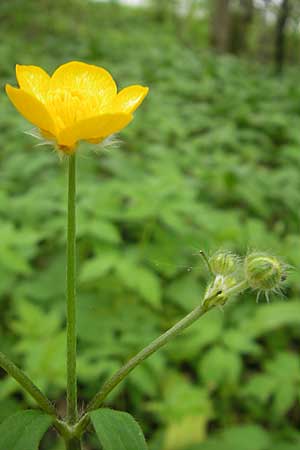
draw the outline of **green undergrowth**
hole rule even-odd
[[[215,57],[197,46],[186,46],[176,37],[174,27],[155,22],[150,11],[127,10],[118,6],[65,1],[12,1],[0,6],[1,29],[0,34],[1,84],[15,83],[14,63],[41,65],[50,71],[65,61],[77,59],[104,66],[111,71],[121,87],[140,83],[151,87],[149,96],[137,113],[134,121],[121,135],[119,144],[107,149],[81,146],[78,173],[78,275],[79,377],[79,408],[123,362],[198,304],[209,276],[197,253],[201,249],[212,252],[222,247],[243,254],[250,250],[272,251],[296,269],[300,266],[299,212],[300,208],[300,88],[297,71],[287,70],[283,78],[275,78],[270,69],[227,57]],[[299,422],[300,408],[300,314],[298,269],[291,272],[284,296],[271,296],[271,304],[246,294],[222,311],[213,311],[135,371],[110,398],[109,405],[133,413],[145,431],[152,450],[218,450],[222,444],[224,450],[297,450],[300,444]],[[13,109],[3,91],[0,102],[0,271],[1,349],[14,358],[55,402],[63,414],[65,408],[64,327],[66,165],[49,146],[37,146],[34,138],[22,134],[31,128]],[[32,404],[16,384],[3,375],[0,384],[0,417]],[[59,450],[51,433],[43,443],[43,449]],[[98,444],[91,442],[89,449],[95,450]]]

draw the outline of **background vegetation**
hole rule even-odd
[[[213,311],[134,372],[110,399],[111,407],[129,410],[143,426],[152,450],[298,450],[300,445],[300,292],[298,270],[300,263],[299,215],[300,207],[300,102],[297,2],[289,2],[292,9],[282,32],[284,52],[278,60],[278,18],[283,9],[265,1],[265,9],[254,7],[244,42],[236,37],[222,43],[216,33],[225,23],[214,15],[222,2],[202,2],[200,15],[198,2],[187,2],[184,14],[175,2],[152,2],[148,8],[134,9],[113,3],[103,4],[77,0],[10,0],[0,4],[0,84],[15,83],[14,63],[41,65],[50,71],[65,61],[77,59],[103,66],[112,72],[121,87],[135,82],[150,86],[150,95],[137,114],[133,124],[122,133],[120,146],[92,153],[89,148],[82,148],[79,159],[78,226],[79,389],[81,406],[96,390],[101,382],[133,354],[198,304],[209,276],[196,253],[200,249],[212,252],[221,247],[245,254],[250,248],[271,251],[296,268],[290,276],[284,298],[272,297],[268,306],[263,299],[257,304],[253,295],[245,295],[222,311]],[[64,306],[65,268],[65,165],[48,146],[35,147],[35,139],[22,134],[31,127],[16,113],[3,92],[0,103],[1,186],[0,195],[0,269],[1,349],[17,361],[49,396],[58,399],[57,405],[64,414],[65,367]],[[2,373],[0,384],[0,418],[32,403],[15,384]],[[232,2],[229,9],[226,36],[241,33],[232,26],[244,3]],[[43,450],[61,450],[57,437],[50,433],[43,441]],[[91,437],[85,449],[96,450],[100,445]],[[219,29],[212,26],[218,19]]]

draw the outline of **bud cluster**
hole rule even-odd
[[[219,305],[224,305],[230,297],[240,293],[246,289],[249,288],[265,293],[267,300],[270,292],[280,292],[283,284],[286,278],[287,266],[282,263],[278,258],[263,253],[255,252],[249,254],[243,259],[233,253],[224,251],[219,251],[210,257],[207,261],[210,271],[214,277],[213,281],[207,287],[203,304],[209,307]]]

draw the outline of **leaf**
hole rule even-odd
[[[21,409],[21,407],[17,400],[13,397],[11,396],[11,397],[6,399],[0,400],[0,423],[2,423],[9,416],[15,413]]]
[[[260,349],[259,345],[255,343],[254,339],[241,330],[237,329],[228,329],[224,334],[223,339],[225,346],[234,352],[245,354],[251,354],[255,355],[260,353]]]
[[[289,410],[293,405],[297,398],[297,387],[293,384],[279,384],[275,393],[274,396],[273,406],[274,414],[279,417],[283,417]]]
[[[268,433],[260,427],[255,425],[246,425],[242,426],[234,426],[223,432],[222,440],[219,444],[224,443],[224,447],[233,450],[265,450],[269,447],[270,439]]]
[[[257,337],[269,332],[288,325],[299,325],[300,321],[300,310],[298,300],[293,302],[285,303],[276,303],[269,305],[265,305],[261,306],[257,309],[255,314],[252,320],[248,323],[249,331],[247,330],[253,337]]]
[[[160,306],[161,300],[161,292],[160,283],[158,278],[155,274],[148,270],[144,268],[140,267],[137,271],[137,278],[136,289],[139,294],[150,304],[156,306]]]
[[[252,397],[257,400],[263,403],[267,402],[276,388],[276,379],[273,377],[266,374],[260,374],[255,376],[255,375],[251,377],[249,383],[245,385],[242,392],[246,396]]]
[[[85,283],[88,282],[93,282],[99,280],[103,276],[107,274],[116,264],[120,256],[115,252],[111,251],[112,252],[105,252],[87,261],[83,266],[80,277],[80,281]]]
[[[300,444],[300,439],[298,439],[297,442],[282,442],[284,441],[278,442],[276,440],[272,446],[272,450],[299,450]]]
[[[212,347],[204,356],[199,366],[199,374],[208,386],[215,388],[220,385],[237,383],[242,369],[241,359],[238,355],[224,348],[218,347]]]
[[[90,415],[97,435],[104,450],[147,450],[146,442],[142,431],[140,427],[133,417],[127,413],[104,408],[92,412]]]
[[[25,411],[20,411],[9,417],[0,425],[0,450],[38,450],[39,443],[44,434],[52,423],[52,418],[39,410],[27,410]]]
[[[84,222],[80,224],[78,236],[79,237],[83,236],[84,237],[91,235],[92,238],[97,238],[98,240],[114,244],[120,243],[121,239],[118,229],[115,225],[109,222],[96,220],[88,220],[87,221],[88,217],[84,217]]]
[[[218,449],[227,450],[269,450],[270,440],[268,433],[259,426],[251,425],[244,425],[242,426],[234,426],[225,430],[216,437],[215,436],[209,439],[202,444],[192,449],[194,450],[220,450]]]
[[[178,423],[188,416],[201,416],[207,420],[213,416],[212,404],[208,396],[208,392],[201,387],[194,384],[183,376],[176,373],[170,373],[170,375],[164,377],[164,389],[161,396],[155,401],[148,404],[148,409],[155,413],[165,423],[169,424]]]
[[[157,307],[160,306],[161,300],[161,288],[159,279],[157,275],[152,271],[144,267],[138,265],[130,260],[130,258],[122,260],[121,258],[117,267],[117,271],[124,284],[129,288],[135,291],[147,302],[152,305]]]
[[[251,377],[249,383],[245,386],[243,391],[244,395],[252,397],[261,402],[265,403],[271,399],[272,399],[272,404],[273,416],[280,417],[284,416],[292,406],[296,400],[298,395],[297,393],[299,384],[300,375],[298,357],[291,353],[279,353],[273,360],[269,361],[265,364],[266,368],[266,373],[259,374]]]
[[[196,307],[200,300],[202,292],[200,287],[199,282],[193,274],[185,274],[169,284],[168,288],[166,290],[166,295],[173,301],[184,308],[189,311],[192,308]]]
[[[196,323],[179,336],[173,342],[172,340],[166,349],[170,358],[175,361],[184,361],[199,357],[199,352],[205,347],[218,341],[222,333],[224,317],[218,310],[212,310],[204,316]]]
[[[183,417],[180,421],[173,422],[169,425],[166,430],[165,439],[164,438],[165,444],[162,450],[181,450],[187,446],[187,445],[198,444],[204,440],[206,433],[207,418],[203,415],[191,415]]]

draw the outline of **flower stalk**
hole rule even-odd
[[[222,304],[229,299],[229,297],[237,294],[246,289],[248,285],[246,281],[242,281],[225,290],[218,290],[204,297],[202,304],[198,306],[191,312],[164,333],[143,349],[132,358],[122,367],[108,380],[104,384],[102,388],[94,397],[87,406],[87,413],[96,409],[102,406],[104,401],[108,395],[133,369],[158,350],[181,332],[191,325],[211,309],[220,304],[219,300],[221,299]]]
[[[77,403],[77,385],[76,362],[77,345],[76,324],[76,157],[75,153],[68,157],[68,205],[67,228],[67,420],[69,424],[75,424],[78,418]]]
[[[164,333],[139,352],[133,357],[123,366],[108,380],[104,384],[99,392],[94,397],[87,406],[86,413],[79,421],[75,427],[75,434],[80,437],[89,424],[89,418],[88,413],[101,407],[107,397],[114,388],[126,378],[131,371],[154,353],[169,342],[169,341],[195,322],[202,316],[218,304],[218,298],[223,296],[223,291],[218,291],[209,296],[205,297],[202,303],[191,312]],[[234,294],[235,290],[231,293]]]
[[[156,339],[132,358],[108,380],[105,383],[102,388],[94,397],[87,406],[87,412],[92,411],[102,406],[104,401],[108,395],[131,371],[137,366],[167,343],[185,329],[193,323],[210,309],[213,305],[213,300],[217,298],[222,292],[216,292],[210,299],[211,303],[208,302],[198,306],[186,316],[163,334]]]
[[[22,370],[17,367],[6,355],[0,352],[0,367],[9,375],[17,381],[23,388],[38,404],[46,413],[52,416],[56,416],[56,412],[55,408],[48,398],[42,393],[39,389]]]

